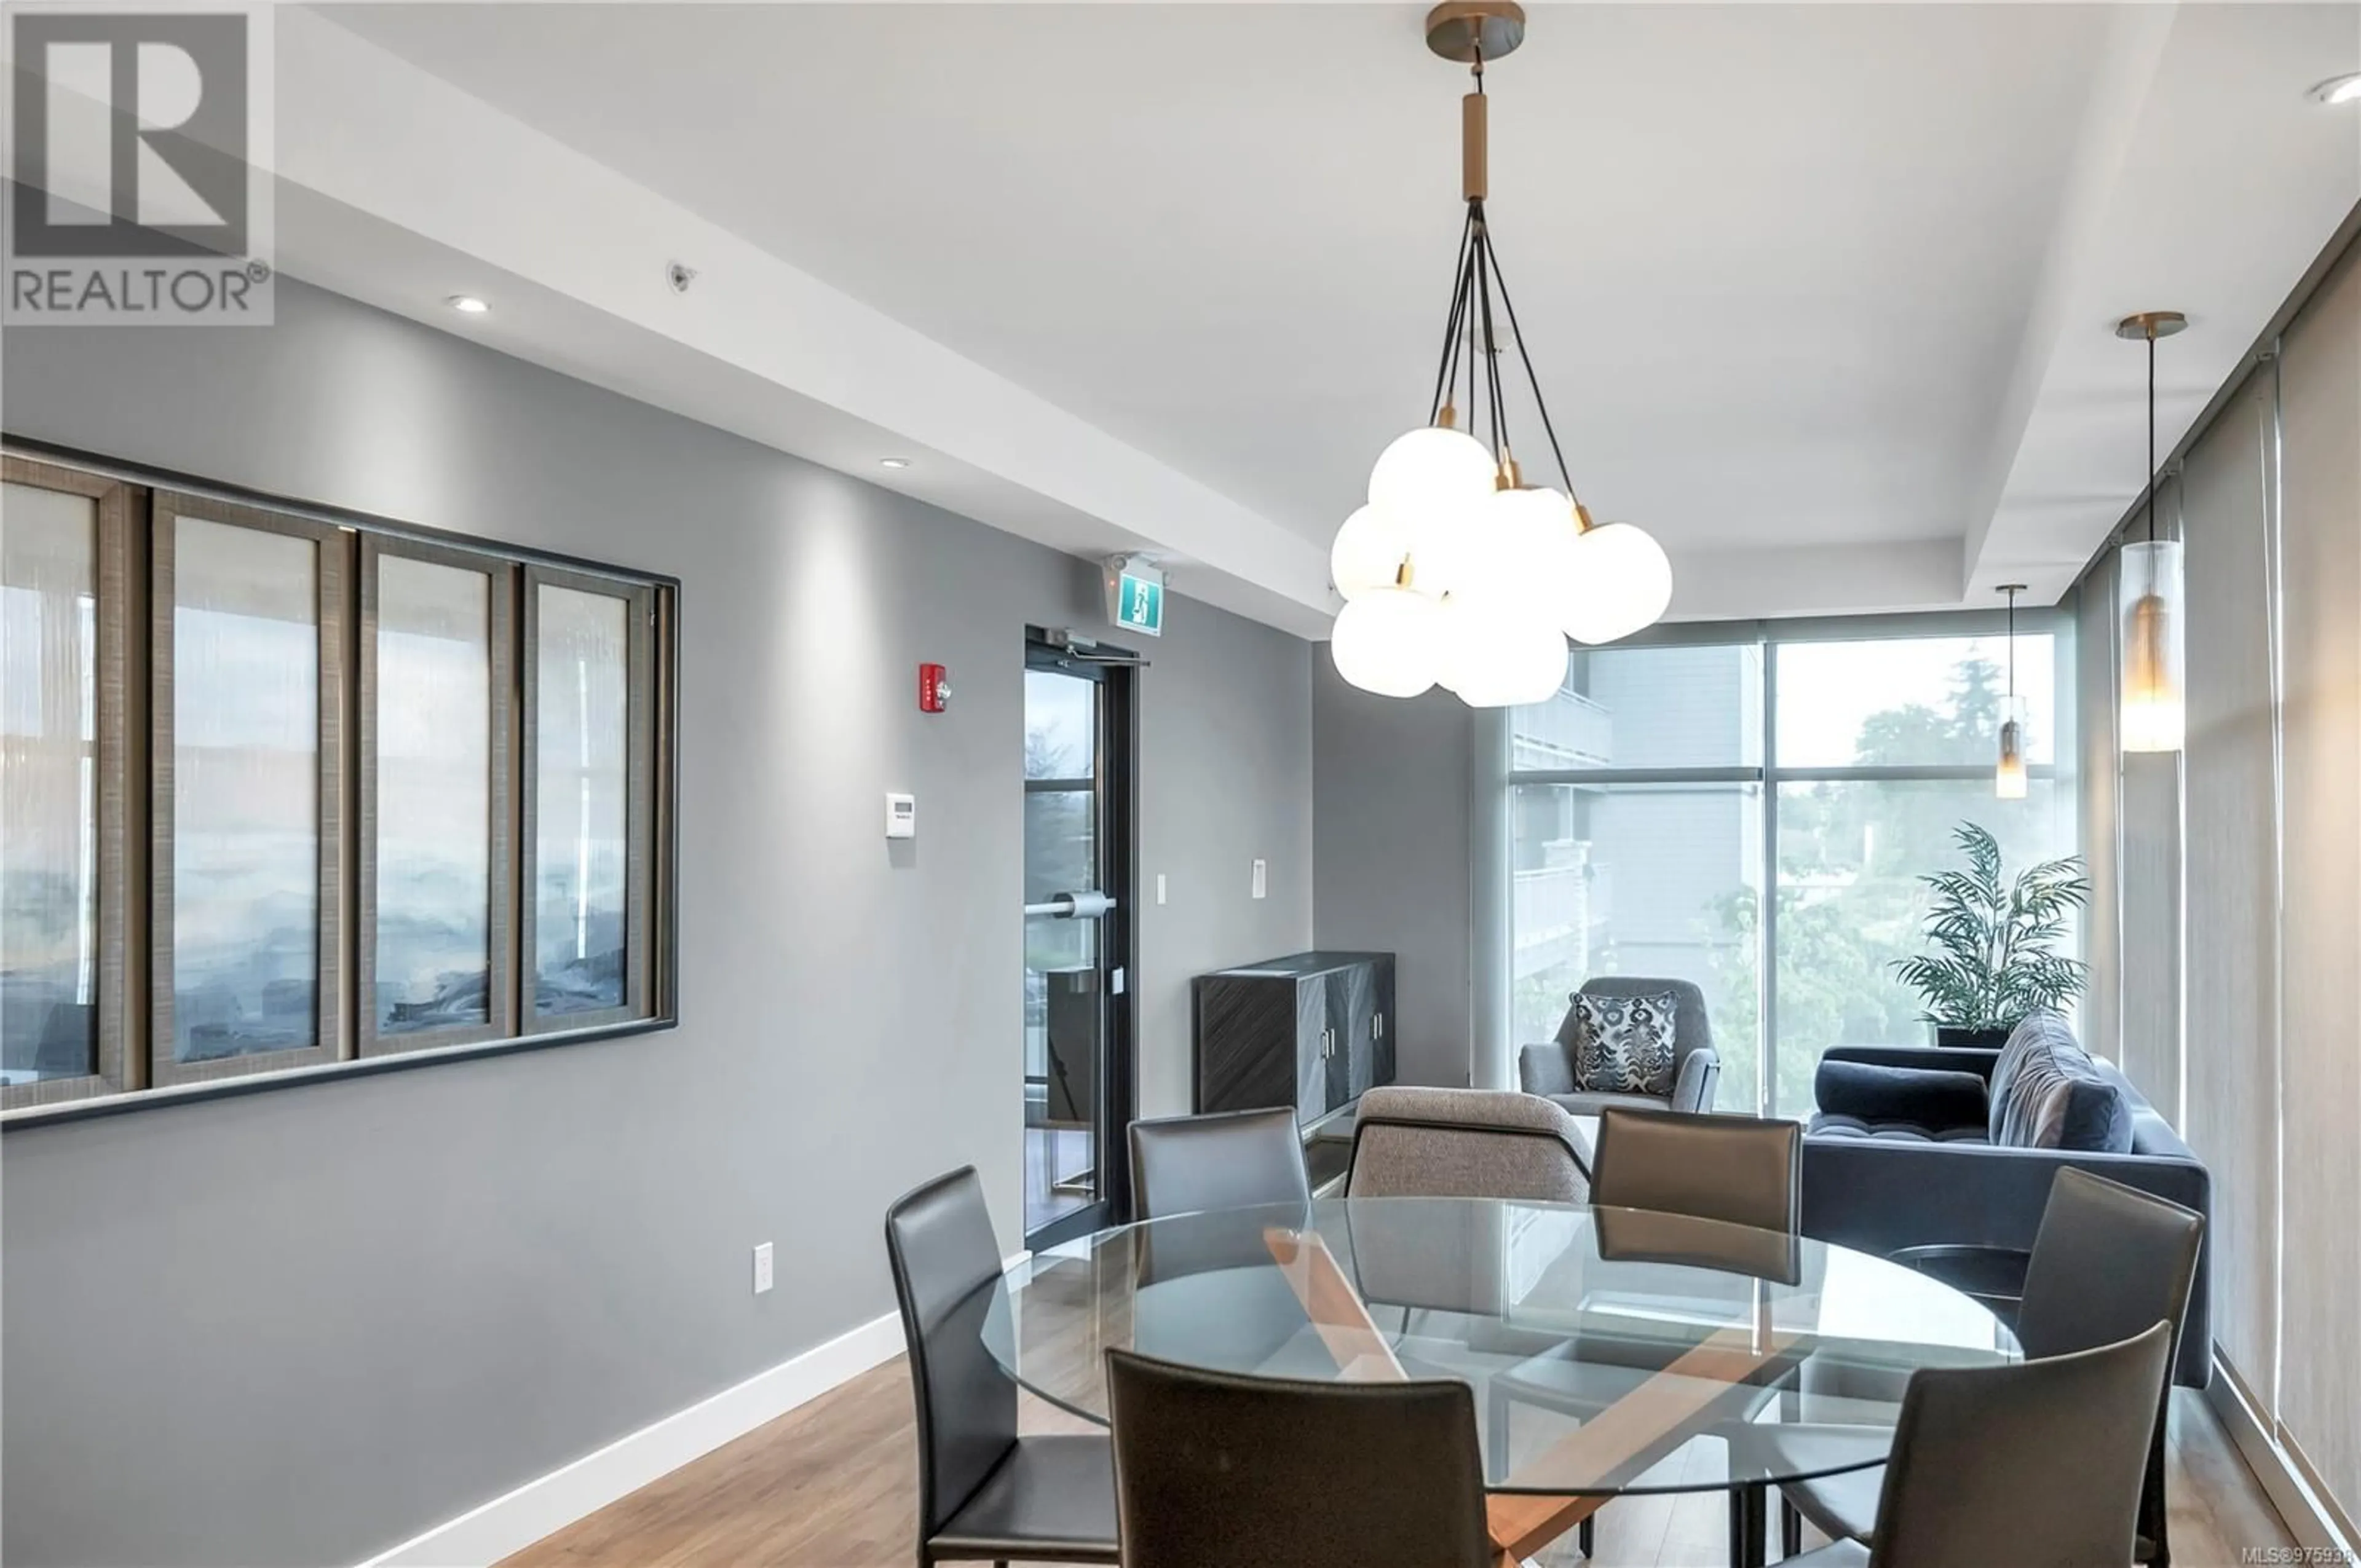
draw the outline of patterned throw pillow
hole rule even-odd
[[[1670,1095],[1677,1076],[1675,1040],[1677,997],[1671,993],[1632,996],[1602,995],[1576,992],[1572,998],[1576,1017],[1575,1081],[1581,1091]]]

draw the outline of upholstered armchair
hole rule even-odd
[[[1580,1091],[1575,1076],[1576,1019],[1571,1005],[1553,1042],[1522,1046],[1520,1058],[1521,1086],[1526,1093],[1544,1096],[1574,1114],[1595,1115],[1609,1107],[1701,1113],[1714,1110],[1719,1067],[1704,996],[1698,986],[1687,981],[1618,975],[1588,980],[1579,992],[1598,997],[1672,994],[1676,998],[1675,1022],[1675,1081],[1670,1096]]]

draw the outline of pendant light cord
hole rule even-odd
[[[2152,323],[2147,329],[2147,416],[2148,436],[2147,459],[2147,540],[2152,544],[2156,540],[2157,470],[2156,449],[2156,394],[2157,374],[2156,368],[2157,332]]]
[[[1467,433],[1472,437],[1477,434],[1481,410],[1477,372],[1477,290],[1482,277],[1483,221],[1479,205],[1471,203],[1471,217],[1474,230],[1469,265],[1469,296],[1464,322],[1465,363],[1466,370]]]
[[[1579,505],[1579,499],[1571,481],[1570,474],[1519,323],[1505,278],[1498,269],[1496,253],[1492,252],[1488,240],[1487,254],[1490,260],[1512,339],[1516,345],[1563,487],[1569,499]]]
[[[1452,392],[1462,322],[1470,286],[1469,265],[1477,219],[1472,203],[1458,245],[1455,271],[1455,287],[1447,319],[1427,422],[1432,425],[1439,415],[1446,397]]]
[[[2012,703],[2014,698],[2014,666],[2015,659],[2014,618],[2015,588],[2010,588],[2007,595],[2007,620],[2008,664],[2007,695]]]
[[[1568,466],[1490,239],[1482,197],[1470,198],[1456,256],[1454,289],[1426,422],[1432,426],[1439,418],[1449,399],[1455,397],[1463,345],[1468,364],[1465,430],[1477,435],[1479,406],[1488,399],[1485,426],[1497,461],[1505,464],[1510,455],[1491,296],[1496,292],[1567,499],[1579,504]],[[1486,93],[1481,50],[1471,63],[1476,94]]]

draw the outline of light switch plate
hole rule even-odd
[[[1251,897],[1257,900],[1266,899],[1268,891],[1268,868],[1266,859],[1257,858],[1251,861]]]
[[[1167,874],[1158,873],[1155,879],[1155,901],[1158,905],[1165,905],[1168,902]]]
[[[765,1242],[755,1246],[752,1251],[752,1291],[758,1295],[769,1292],[774,1285],[773,1243]]]

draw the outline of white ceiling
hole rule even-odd
[[[436,302],[463,286],[495,299],[484,335],[507,347],[1082,553],[1130,543],[1180,558],[1177,587],[1303,631],[1322,624],[1324,547],[1384,441],[1423,416],[1457,227],[1457,71],[1425,53],[1417,5],[332,5],[329,30],[281,23],[280,173],[313,192],[281,225],[291,268],[447,326]],[[2196,324],[2167,347],[2167,443],[2186,425],[2361,195],[2361,114],[2308,103],[2310,82],[2361,64],[2361,9],[2351,5],[1806,5],[1537,6],[1526,48],[1491,71],[1494,228],[1576,481],[1597,511],[1655,530],[1675,556],[1681,615],[1819,613],[1957,604],[2012,575],[2059,592],[2138,488],[2140,363],[2108,327],[2134,309],[2182,308]],[[705,269],[694,332],[654,291],[594,289],[579,243],[493,209],[555,198],[604,205],[605,249],[675,256]],[[357,75],[376,76],[388,116],[442,104],[424,135],[355,127]],[[390,246],[322,214],[358,208],[420,242]],[[875,456],[906,449],[917,466],[884,475]],[[1528,413],[1520,447],[1531,467],[1543,449]],[[294,148],[335,120],[334,148]]]

